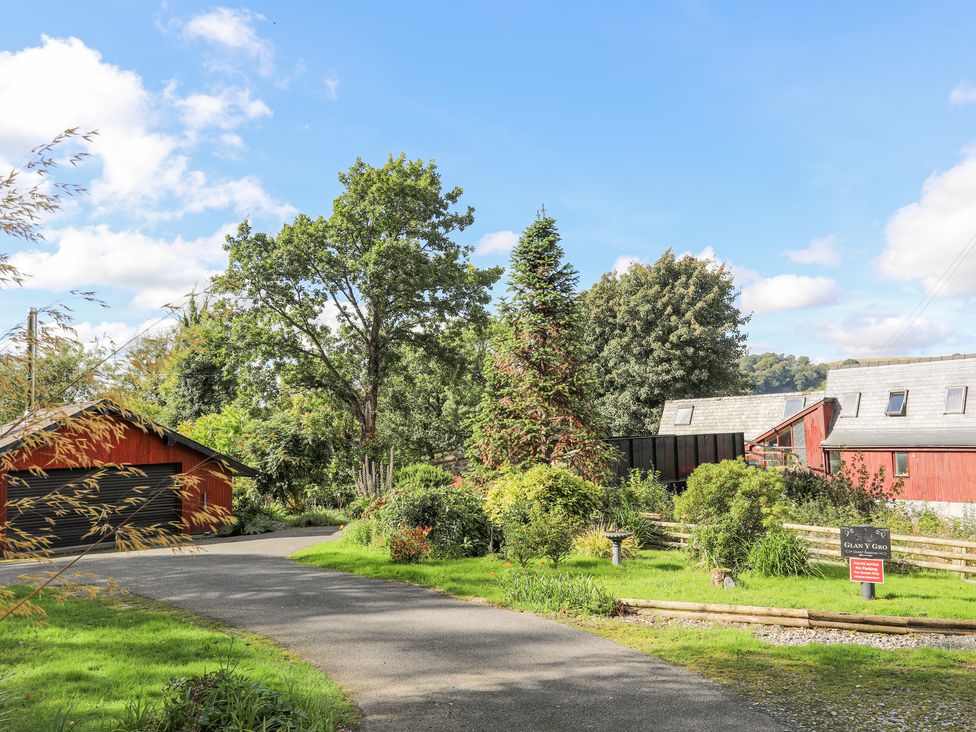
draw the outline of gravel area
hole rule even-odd
[[[931,633],[905,634],[866,633],[839,629],[819,628],[797,628],[793,627],[742,623],[721,623],[726,626],[740,628],[751,632],[761,640],[779,645],[795,646],[813,643],[831,644],[856,644],[891,650],[907,648],[937,648],[949,650],[961,650],[976,651],[976,634],[958,635]],[[714,622],[703,620],[664,617],[660,616],[633,614],[624,617],[627,622],[676,624],[688,627],[710,627]]]
[[[940,692],[920,688],[906,694],[904,685],[896,683],[889,687],[878,681],[859,683],[864,677],[859,674],[842,684],[813,680],[799,664],[795,672],[787,666],[774,674],[766,674],[757,679],[724,679],[734,690],[752,700],[754,706],[782,723],[785,731],[804,732],[835,732],[846,729],[880,732],[976,732],[976,663],[973,668],[971,693],[968,682]],[[810,629],[735,623],[720,623],[750,632],[762,641],[783,646],[800,646],[814,643],[825,644],[866,645],[885,650],[928,648],[976,651],[976,636],[933,634],[900,635],[864,633],[834,629]],[[695,628],[713,627],[717,624],[709,621],[634,614],[619,619],[630,624]],[[892,670],[899,665],[893,658]]]

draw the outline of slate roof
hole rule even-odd
[[[825,388],[826,397],[837,400],[831,427],[823,447],[870,447],[893,448],[976,447],[976,354],[912,359],[894,359],[887,362],[833,368],[828,372]],[[960,386],[967,387],[965,411],[961,414],[945,414],[947,388]],[[885,412],[890,391],[904,389],[908,392],[905,416],[887,416]],[[861,394],[857,414],[844,414],[841,401],[843,394],[854,392]]]
[[[100,400],[39,410],[30,416],[0,426],[0,454],[6,453],[20,446],[29,434],[46,430],[55,430],[62,426],[66,420],[92,412],[114,415],[135,423],[143,424],[147,430],[172,443],[182,444],[190,449],[212,458],[239,475],[252,477],[258,474],[256,470],[230,457],[218,452],[175,431],[157,424],[133,412],[122,408],[108,400]]]
[[[821,443],[824,448],[885,448],[889,449],[936,448],[958,449],[963,448],[976,448],[976,430],[972,429],[964,431],[936,430],[927,430],[923,431],[899,429],[882,430],[837,428]]]
[[[786,392],[784,393],[670,400],[665,403],[658,434],[669,435],[742,432],[748,442],[784,421],[787,398],[804,398],[803,409],[823,399],[823,392]],[[678,409],[687,406],[694,407],[691,423],[687,425],[674,425]]]

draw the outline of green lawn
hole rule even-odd
[[[729,590],[711,587],[709,574],[690,565],[681,553],[668,551],[644,551],[639,558],[616,568],[609,561],[571,557],[559,566],[559,571],[590,574],[598,578],[616,597],[801,608],[880,614],[958,618],[976,618],[976,585],[946,574],[924,573],[905,575],[887,575],[887,583],[878,587],[878,599],[872,602],[860,599],[859,586],[849,581],[845,567],[821,565],[825,577],[766,578],[743,576],[738,587]],[[388,553],[371,547],[363,547],[333,541],[303,550],[293,556],[297,561],[347,572],[433,587],[459,597],[481,597],[496,603],[502,602],[497,577],[515,569],[494,557],[453,560],[427,560],[417,565],[398,565],[390,562]],[[552,573],[552,568],[535,564],[534,569]]]
[[[339,687],[319,671],[262,637],[228,628],[194,615],[129,594],[111,598],[71,599],[61,605],[48,600],[41,600],[48,613],[45,626],[35,627],[20,619],[7,619],[0,626],[1,689],[11,694],[3,710],[10,720],[0,728],[28,732],[56,729],[55,720],[59,710],[70,709],[71,730],[111,730],[113,718],[131,699],[159,699],[164,684],[171,678],[216,670],[226,663],[235,666],[238,672],[261,680],[272,688],[288,692],[302,707],[322,720],[324,729],[342,729],[354,723],[356,715]]]

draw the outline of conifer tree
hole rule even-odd
[[[582,318],[576,301],[577,271],[563,260],[564,254],[554,219],[543,214],[523,232],[511,258],[508,298],[500,307],[500,319],[485,365],[486,388],[475,420],[468,453],[484,476],[508,468],[525,468],[538,464],[565,465],[583,477],[598,481],[605,477],[609,452],[596,426],[592,395],[592,381],[582,334]]]

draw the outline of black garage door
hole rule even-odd
[[[142,527],[179,521],[180,511],[179,498],[172,487],[172,476],[179,472],[180,466],[175,464],[138,466],[146,475],[126,474],[115,469],[49,470],[43,478],[24,472],[8,474],[8,501],[12,502],[26,497],[34,499],[29,506],[8,505],[8,519],[11,527],[19,529],[32,537],[45,536],[50,539],[52,547],[66,547],[95,542],[100,536],[83,536],[92,529],[93,518],[69,506],[57,497],[71,498],[97,511],[109,505],[114,509],[106,519],[110,525],[117,526],[129,519],[126,525]],[[95,485],[91,484],[92,478],[99,475]],[[136,499],[127,504],[125,499]]]

